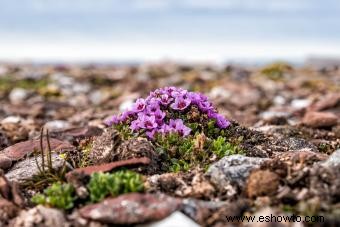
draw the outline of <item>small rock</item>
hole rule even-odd
[[[91,93],[90,92],[89,98],[91,102],[95,105],[98,105],[104,102],[110,98],[110,94],[107,92],[99,90],[97,90],[95,91]]]
[[[90,84],[86,83],[76,83],[72,88],[74,93],[77,94],[82,93],[86,93],[90,91],[91,89],[91,88]]]
[[[302,121],[302,123],[309,127],[316,128],[329,127],[334,126],[337,124],[338,118],[335,114],[327,112],[307,112],[304,117]]]
[[[11,182],[5,177],[3,172],[1,170],[0,172],[0,197],[14,203],[14,204],[20,206],[18,207],[22,207],[24,204],[24,199],[19,188],[19,186],[18,182]]]
[[[280,95],[276,96],[275,96],[273,100],[273,103],[278,106],[281,106],[285,104],[286,103],[286,99],[282,96],[278,96]]]
[[[63,227],[70,226],[70,224],[66,222],[65,216],[64,215],[62,211],[57,209],[49,208],[39,205],[38,206],[26,211],[26,210],[21,211],[18,217],[14,219],[11,223],[11,226],[20,227],[44,227],[48,226],[59,227]]]
[[[1,121],[0,126],[2,130],[6,135],[8,139],[11,143],[13,143],[27,139],[29,134],[30,126],[31,121],[28,119],[26,120],[20,117],[14,116],[9,116]]]
[[[108,162],[113,161],[116,153],[115,151],[121,142],[120,134],[114,129],[112,128],[107,128],[101,136],[96,137],[93,143],[91,151],[89,155],[91,161],[95,164],[107,163]]]
[[[12,160],[6,156],[4,155],[0,155],[0,169],[6,170],[10,168],[12,165]]]
[[[28,155],[32,154],[34,150],[40,150],[40,140],[30,140],[22,142],[21,142],[8,147],[1,152],[13,161],[17,161],[23,158]],[[61,152],[74,149],[74,146],[73,146],[67,142],[61,141],[56,139],[50,138],[50,142],[51,148],[54,151]],[[45,138],[43,141],[43,145],[44,149],[47,149],[47,141]]]
[[[274,194],[277,190],[279,185],[279,180],[280,180],[278,175],[268,170],[259,170],[251,173],[248,178],[247,185],[247,193],[249,198],[253,198],[253,197],[270,195]]]
[[[266,158],[248,157],[241,155],[232,155],[223,158],[210,166],[206,174],[214,184],[223,190],[228,188],[230,184],[235,185],[242,188],[245,186],[245,182],[251,170],[259,168],[261,164],[265,161],[270,160]]]
[[[23,118],[16,116],[9,116],[7,117],[0,122],[1,125],[12,124],[16,124],[20,123],[23,119]]]
[[[175,211],[179,209],[180,204],[180,200],[173,198],[163,194],[150,194],[131,193],[123,195],[114,198],[110,198],[96,204],[87,205],[79,210],[80,215],[84,218],[105,223],[112,224],[126,225],[137,224],[161,220],[167,217]]]
[[[10,92],[9,97],[10,102],[14,105],[18,105],[22,103],[28,98],[30,93],[26,90],[22,88],[15,88]]]
[[[221,98],[222,99],[228,99],[232,94],[227,90],[220,86],[217,86],[212,88],[209,94],[209,98],[210,97],[214,100]]]
[[[340,149],[339,149],[335,151],[334,151],[325,162],[324,162],[321,164],[325,167],[332,168],[337,168],[339,167],[340,169]]]
[[[160,221],[152,223],[145,225],[140,225],[136,227],[171,227],[175,226],[188,227],[197,227],[201,226],[199,225],[191,219],[182,213],[178,211],[176,211],[166,218]]]
[[[290,113],[286,112],[274,111],[266,111],[260,114],[261,118],[265,121],[265,123],[273,125],[283,125],[287,124],[287,120],[290,116]]]
[[[290,116],[291,115],[287,112],[273,111],[266,111],[260,114],[260,116],[265,120],[269,120],[273,118],[277,118],[282,117],[286,118]]]
[[[311,104],[311,100],[307,99],[295,99],[291,101],[291,106],[295,109],[302,109],[306,108]]]
[[[146,165],[150,164],[150,159],[145,157],[141,158],[135,158],[126,160],[122,160],[104,164],[98,165],[89,166],[75,169],[67,174],[66,177],[70,176],[74,173],[81,174],[90,175],[95,172],[107,172],[112,170],[116,168],[127,166],[133,166]]]
[[[117,149],[114,155],[114,159],[117,160],[128,160],[126,159],[145,157],[149,158],[151,161],[150,165],[146,168],[146,171],[151,174],[157,172],[160,163],[158,154],[155,151],[155,149],[151,142],[146,139],[142,138],[133,138],[123,142]]]
[[[54,121],[50,121],[46,123],[45,123],[44,127],[45,129],[51,131],[49,132],[53,132],[67,129],[71,127],[71,125],[68,121],[60,120],[52,120]]]
[[[16,205],[9,201],[1,198],[0,201],[0,226],[5,226],[8,224],[9,220],[15,217],[19,211],[19,209]]]
[[[40,172],[38,167],[36,163],[36,161],[38,162],[39,166],[42,166],[42,161],[40,156],[37,156],[35,160],[35,157],[31,157],[18,162],[15,164],[13,166],[6,174],[6,178],[10,181],[15,181],[19,182],[19,183],[32,178],[34,175],[38,175]],[[58,170],[64,167],[65,161],[65,160],[61,158],[56,154],[52,154],[52,161],[53,169]],[[70,165],[65,165],[68,166]]]
[[[311,106],[311,110],[315,111],[319,111],[328,109],[332,108],[336,106],[340,103],[340,95],[339,93],[337,94],[329,94],[321,99],[317,102],[315,103]]]

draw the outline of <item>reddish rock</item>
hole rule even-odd
[[[80,168],[75,169],[67,174],[66,177],[67,177],[75,173],[80,174],[84,174],[89,175],[95,172],[107,172],[112,170],[116,168],[127,166],[131,166],[146,165],[150,164],[150,159],[145,157],[141,158],[136,158],[125,160],[118,161],[100,165],[97,165]]]
[[[279,180],[280,180],[278,175],[268,170],[259,170],[251,173],[248,178],[247,185],[247,189],[246,189],[248,197],[251,198],[259,196],[271,195],[275,193],[277,191],[279,184]]]
[[[7,222],[11,219],[15,217],[18,213],[19,212],[19,208],[16,205],[9,201],[5,199],[0,199],[0,224],[2,227],[2,224],[8,224]]]
[[[1,198],[10,199],[11,193],[11,186],[9,182],[5,176],[4,176],[2,171],[0,171],[0,196]]]
[[[163,194],[150,194],[130,193],[114,198],[107,199],[101,202],[96,204],[88,205],[79,210],[80,215],[84,218],[105,223],[114,224],[118,224],[123,225],[143,223],[148,222],[155,221],[163,219],[168,216],[175,211],[179,209],[181,204],[180,200],[168,196]]]
[[[334,107],[340,104],[340,94],[328,94],[328,95],[324,97],[320,100],[314,104],[312,105],[310,109],[314,111],[319,111],[329,109]]]
[[[6,170],[10,168],[12,164],[12,160],[6,156],[4,155],[0,155],[0,169]]]
[[[19,206],[20,206],[24,205],[24,201],[23,197],[19,188],[19,184],[16,182],[10,182],[3,174],[3,172],[1,172],[0,175],[0,197],[8,200]]]
[[[334,126],[337,124],[338,118],[335,114],[327,112],[307,112],[304,117],[302,121],[303,124],[310,127],[314,128],[329,127]]]
[[[13,161],[17,161],[32,153],[35,150],[40,150],[40,140],[29,140],[27,141],[21,142],[8,147],[2,151],[2,153]],[[74,148],[74,146],[73,146],[67,142],[61,141],[56,139],[50,138],[50,142],[51,148],[53,151],[62,152],[60,151],[70,150]],[[44,139],[43,144],[44,150],[47,150],[47,141],[48,140]]]

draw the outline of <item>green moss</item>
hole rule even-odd
[[[216,139],[212,139],[208,137],[203,133],[197,133],[193,136],[183,137],[175,133],[166,135],[156,135],[154,143],[157,151],[161,154],[166,156],[166,159],[168,163],[169,169],[170,172],[188,171],[191,167],[196,166],[203,168],[207,168],[211,162],[211,157],[214,153],[217,157],[219,159],[227,155],[238,154],[244,154],[244,152],[239,145],[243,139],[242,137],[238,138],[235,143],[228,141],[226,137],[218,135]]]
[[[211,144],[211,148],[212,152],[218,156],[220,158],[221,158],[228,155],[239,154],[244,153],[240,147],[231,143],[227,142],[226,138],[224,137],[219,136],[217,139],[213,140]]]
[[[75,199],[76,199],[74,192],[74,187],[69,184],[54,183],[49,187],[44,190],[43,194],[36,194],[36,195],[32,197],[31,201],[36,204],[40,204],[66,210],[73,208]]]
[[[261,73],[266,76],[270,79],[275,80],[281,80],[285,72],[286,72],[291,69],[291,68],[292,67],[287,64],[282,62],[278,62],[271,64],[265,67],[261,70]]]
[[[133,137],[134,136],[136,136],[130,128],[128,124],[118,124],[113,127],[119,132],[119,133],[122,139],[126,140]]]
[[[90,198],[91,202],[98,202],[102,200],[109,195],[115,196],[126,193],[133,192],[140,192],[144,190],[144,183],[141,175],[132,171],[126,171],[122,170],[111,174],[109,173],[95,173],[91,175],[91,179],[87,186],[90,194]]]
[[[43,88],[44,88],[48,85],[49,81],[49,79],[47,78],[43,78],[39,80],[27,79],[19,79],[14,77],[14,76],[9,75],[7,76],[0,77],[0,90],[3,91],[8,91],[16,87],[31,90],[37,90]]]

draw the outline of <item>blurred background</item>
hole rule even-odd
[[[0,61],[63,62],[136,62],[155,61],[167,59],[178,61],[198,62],[249,62],[253,63],[284,60],[294,63],[299,63],[310,57],[336,58],[340,56],[340,0],[207,0],[79,0],[0,0]]]

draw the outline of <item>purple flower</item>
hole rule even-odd
[[[174,131],[174,128],[173,128],[166,124],[163,124],[158,131],[159,133],[166,134]]]
[[[198,105],[199,109],[204,112],[207,112],[213,110],[213,107],[211,103],[207,101],[203,101],[205,102],[199,102]]]
[[[110,126],[114,124],[118,124],[120,123],[120,119],[117,115],[113,115],[113,116],[105,121],[105,124],[108,126]]]
[[[174,99],[167,94],[162,94],[159,99],[161,104],[164,104],[162,105],[166,106],[172,102],[173,100]]]
[[[157,127],[159,125],[156,122],[155,116],[140,115],[138,119],[140,123],[139,124],[140,128],[149,129],[153,129]]]
[[[140,124],[141,125],[139,120],[138,119],[133,121],[132,120],[130,127],[131,130],[136,131],[140,129],[141,128]]]
[[[154,99],[151,99],[148,103],[147,109],[147,113],[153,113],[160,109],[159,102],[159,101],[153,98]]]
[[[140,112],[144,110],[146,106],[146,101],[142,98],[138,98],[140,99],[137,99],[134,105],[133,110],[133,111],[138,112]]]
[[[147,135],[149,139],[154,139],[154,137],[157,131],[154,129],[150,131],[147,131],[146,134]]]
[[[174,98],[181,97],[185,97],[187,95],[187,91],[182,89],[178,89],[174,91],[171,93],[172,98],[173,97]]]
[[[170,119],[169,126],[172,128],[182,136],[186,136],[190,134],[191,130],[189,127],[185,126],[182,120],[181,119],[177,119],[175,120]]]
[[[156,133],[166,134],[174,132],[182,136],[186,136],[191,133],[191,129],[184,124],[183,120],[179,119],[171,119],[172,112],[177,111],[177,114],[184,114],[180,111],[187,109],[191,105],[197,106],[201,114],[207,114],[208,119],[214,119],[216,122],[216,127],[225,128],[229,126],[230,122],[217,112],[206,96],[201,93],[193,92],[189,92],[181,88],[171,87],[165,87],[157,89],[149,94],[149,96],[144,99],[143,98],[137,99],[132,109],[124,112],[118,116],[114,116],[106,122],[108,125],[124,123],[125,124],[129,124],[130,129],[134,131],[145,130],[147,137],[152,139]]]
[[[172,93],[177,90],[179,90],[175,87],[171,86],[172,87],[165,87],[164,89],[167,94],[171,96],[172,96]]]
[[[156,121],[160,124],[161,124],[166,115],[166,114],[159,109],[155,111],[154,114]]]
[[[135,115],[134,111],[129,110],[124,112],[123,112],[119,119],[120,122],[123,122],[127,120],[128,118],[132,117],[136,116]]]
[[[191,101],[191,100],[187,98],[182,98],[184,97],[180,96],[175,99],[175,102],[170,105],[172,109],[177,110],[183,110],[185,109],[190,105]]]
[[[230,124],[231,123],[222,116],[223,115],[217,114],[216,115],[215,120],[216,118],[216,123],[218,127],[223,129],[228,127]]]

